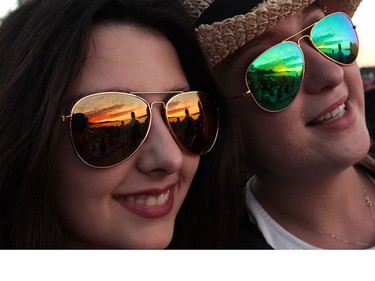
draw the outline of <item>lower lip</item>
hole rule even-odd
[[[121,200],[117,200],[120,204],[122,206],[132,213],[144,218],[153,219],[165,216],[169,214],[173,207],[174,199],[174,188],[171,188],[168,200],[162,205],[151,206],[135,204],[136,203]]]
[[[315,128],[320,130],[339,131],[345,130],[351,127],[355,123],[357,119],[350,102],[348,100],[345,104],[345,115],[340,118],[337,119],[329,122],[321,123],[310,127]]]

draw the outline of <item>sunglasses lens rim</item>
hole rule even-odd
[[[73,148],[78,157],[87,165],[96,168],[110,168],[121,164],[135,154],[144,142],[149,132],[151,124],[151,108],[147,101],[136,94],[117,92],[102,92],[86,96],[76,102],[71,111],[70,117],[70,137]],[[180,92],[171,97],[165,106],[165,117],[170,133],[183,150],[190,154],[201,155],[208,153],[216,142],[219,126],[219,110],[213,97],[201,91]],[[174,112],[182,112],[180,116],[185,116],[185,109],[189,109],[195,125],[190,139],[181,137],[176,130],[171,119],[176,119]],[[109,134],[114,140],[108,150],[100,151],[101,139],[98,141],[98,136],[107,135],[107,131],[112,131],[113,135]],[[133,134],[135,126],[128,127],[139,123],[141,130],[138,134]],[[121,130],[122,124],[126,133],[122,135]],[[113,118],[107,117],[110,110]],[[128,120],[125,125],[120,121]],[[121,107],[122,111],[113,111]],[[189,105],[189,101],[195,103]]]
[[[249,92],[259,107],[268,112],[280,112],[290,106],[296,97],[302,82],[304,71],[304,57],[301,48],[295,43],[291,41],[287,41],[278,44],[268,49],[256,58],[249,66],[246,71],[245,80]],[[278,85],[277,89],[268,87],[273,84]],[[284,81],[274,81],[275,79]],[[260,69],[261,65],[264,69]]]
[[[126,93],[106,92],[104,93],[98,93],[86,96],[76,102],[71,111],[70,126],[70,136],[72,145],[78,157],[87,165],[96,168],[108,168],[119,165],[131,157],[139,148],[145,140],[149,130],[150,122],[149,106],[141,97]],[[118,110],[122,105],[124,110],[120,111],[112,111],[113,118],[112,121],[101,121],[97,112],[102,111],[103,118],[112,108]],[[135,111],[140,112],[145,112],[143,116],[132,118],[132,111],[129,106]],[[122,131],[121,125],[126,125],[121,123],[120,116],[124,119],[128,120],[126,130]],[[143,123],[138,122],[142,117]],[[99,127],[100,122],[105,126]]]
[[[190,154],[197,155],[203,155],[209,152],[215,144],[217,138],[219,127],[219,110],[214,99],[211,95],[201,91],[191,91],[178,94],[174,96],[167,102],[165,112],[168,125],[172,135],[177,143],[181,146],[183,150]],[[180,121],[176,120],[178,114]]]
[[[358,56],[359,48],[359,42],[358,35],[352,22],[349,16],[341,12],[337,12],[329,15],[320,20],[311,30],[311,40],[317,50],[326,57],[342,65],[349,65],[353,63]],[[328,43],[335,44],[335,47],[327,47]],[[331,38],[329,42],[327,42],[327,38]]]

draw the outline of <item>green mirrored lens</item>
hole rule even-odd
[[[271,111],[280,111],[288,107],[292,102],[296,96],[300,87],[302,81],[304,66],[304,61],[301,49],[294,42],[286,42],[277,45],[269,49],[258,57],[249,67],[246,74],[246,81],[252,95],[257,103],[266,110]]]
[[[342,13],[336,13],[328,16],[323,19],[314,26],[311,32],[311,38],[316,48],[326,56],[342,64],[350,64],[354,62],[358,55],[359,45],[357,34],[353,25],[349,17]]]

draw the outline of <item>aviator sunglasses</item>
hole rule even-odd
[[[218,109],[212,97],[205,93],[197,91],[179,92],[134,92],[130,93],[116,92],[106,92],[90,94],[77,101],[72,108],[70,115],[61,116],[64,122],[69,121],[71,142],[76,153],[83,162],[92,167],[99,168],[107,168],[115,166],[125,161],[135,154],[147,138],[152,122],[152,108],[155,103],[163,105],[162,115],[163,119],[175,141],[189,154],[202,155],[210,151],[216,140],[218,132]],[[156,94],[168,94],[169,98],[166,102],[160,101],[149,103],[143,98],[135,94]]]
[[[348,15],[338,12],[329,15],[316,22],[284,40],[280,43],[266,50],[253,61],[251,63],[246,70],[245,81],[248,91],[243,95],[235,98],[251,95],[257,104],[263,109],[269,112],[278,112],[287,108],[294,100],[302,83],[305,69],[305,64],[303,52],[300,46],[300,41],[304,38],[308,38],[314,48],[321,54],[328,59],[340,65],[349,65],[353,63],[357,57],[359,48],[359,42],[355,27]],[[305,32],[311,28],[309,35],[302,35],[296,43],[290,40],[297,35]]]

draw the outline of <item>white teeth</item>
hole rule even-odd
[[[167,190],[167,192],[165,192],[165,200],[167,200],[168,199],[170,194],[170,190]]]
[[[146,205],[149,206],[155,206],[157,203],[157,199],[155,197],[151,196],[147,198],[146,201]]]
[[[328,114],[325,114],[323,118],[325,119],[323,120],[327,120],[331,118],[331,116],[332,118],[331,113],[326,113]]]
[[[135,201],[136,204],[141,205],[145,205],[146,201],[145,199],[141,198],[137,198]]]
[[[159,205],[165,204],[163,203],[166,201],[165,196],[166,195],[162,194],[158,197],[156,204]]]
[[[114,199],[120,200],[124,200],[138,205],[155,206],[159,206],[165,204],[165,203],[169,198],[170,194],[170,190],[167,190],[166,192],[158,196],[149,196],[145,195],[137,196],[128,196],[124,197],[120,196],[114,196]]]
[[[328,113],[327,113],[323,116],[322,116],[316,120],[316,124],[317,123],[325,121],[332,121],[337,119],[341,117],[345,114],[345,104],[342,104],[332,111]]]

